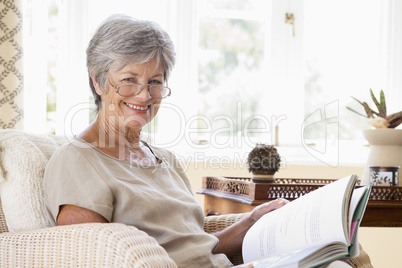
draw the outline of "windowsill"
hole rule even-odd
[[[368,157],[369,148],[364,141],[339,141],[339,144],[315,145],[305,147],[302,145],[282,145],[277,146],[278,151],[282,158],[282,164],[313,165],[326,165],[334,167],[341,166],[364,166]],[[182,161],[200,163],[200,162],[219,163],[246,163],[248,155],[252,148],[244,144],[240,146],[213,146],[207,142],[198,145],[189,143],[183,140],[172,145],[166,146],[150,141],[158,147],[163,147],[171,151]]]

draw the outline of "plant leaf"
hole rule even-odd
[[[390,125],[389,124],[389,128],[395,128],[401,124],[402,124],[402,111],[401,111],[397,113],[394,113],[388,116],[388,121]]]
[[[363,105],[366,113],[369,118],[375,117],[372,115],[375,114],[378,116],[380,116],[379,113],[378,113],[371,109],[367,103],[365,102],[364,101]]]
[[[359,112],[358,112],[355,110],[349,107],[347,107],[345,108],[361,116],[368,118],[368,115],[365,115]]]
[[[379,113],[375,112],[376,111],[372,110],[366,102],[363,102],[363,103],[354,97],[352,97],[353,99],[363,106],[368,118],[372,118],[374,114],[378,116],[380,116]]]
[[[380,95],[380,105],[381,107],[385,117],[387,116],[387,110],[386,106],[385,95],[383,91],[384,90],[381,90]],[[380,112],[381,114],[381,111]]]
[[[355,97],[351,96],[351,98],[352,98],[356,101],[363,106],[365,105],[357,99]]]
[[[363,106],[365,111],[367,115],[366,117],[368,118],[372,117],[372,113],[371,112],[367,112],[367,107],[366,109],[367,104],[365,103],[363,103],[357,99],[355,97],[351,96],[353,99]],[[354,111],[355,112],[359,114],[358,112]]]
[[[379,116],[383,117],[387,115],[385,114],[384,113],[384,112],[380,104],[376,98],[371,88],[370,91],[371,97],[373,101],[377,108]]]

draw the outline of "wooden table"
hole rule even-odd
[[[254,207],[265,202],[281,197],[291,200],[332,182],[334,180],[322,179],[286,179],[288,178],[277,179],[275,183],[253,183],[250,178],[230,177],[203,177],[203,187],[196,193],[205,195],[204,207],[206,215],[217,215],[235,213],[242,213],[251,211]],[[361,226],[368,227],[402,227],[402,187],[398,186],[387,187],[373,186],[365,214],[362,221]]]

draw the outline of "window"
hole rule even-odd
[[[379,93],[381,88],[387,90],[384,79],[381,78],[380,47],[380,37],[381,14],[381,2],[376,0],[366,1],[361,0],[351,1],[344,0],[333,2],[326,2],[315,0],[304,0],[304,44],[303,42],[305,89],[304,114],[305,119],[321,107],[334,101],[338,102],[339,108],[339,139],[355,139],[361,137],[361,130],[367,127],[366,122],[345,109],[346,106],[354,106],[360,108],[351,96],[361,99],[368,99],[370,87],[375,92]],[[325,130],[323,125],[315,124],[306,129],[306,137],[325,139]],[[363,5],[365,12],[356,13]]]
[[[266,111],[266,105],[261,101],[268,89],[266,50],[266,42],[270,33],[268,15],[270,8],[267,1],[200,1],[198,7],[198,88],[198,100],[194,100],[197,104],[201,128],[203,123],[208,122],[211,126],[211,132],[217,134],[207,138],[215,146],[228,143],[229,139],[240,136],[260,139],[260,141],[268,142],[272,136],[269,123],[264,115]],[[262,137],[265,131],[266,137]]]
[[[169,33],[176,47],[177,63],[169,83],[173,95],[165,100],[156,120],[146,129],[154,143],[182,154],[195,148],[199,150],[207,149],[213,154],[227,154],[227,149],[247,153],[256,142],[279,144],[286,153],[289,148],[313,147],[318,150],[330,140],[334,144],[340,140],[362,140],[361,129],[368,127],[362,119],[346,110],[346,106],[360,107],[350,96],[369,101],[369,89],[385,91],[390,112],[395,112],[402,104],[401,81],[396,74],[401,73],[402,9],[397,1],[364,0],[346,1],[293,0],[289,1],[243,0],[207,0],[129,1],[117,0],[113,2],[89,0],[85,1],[24,0],[25,8],[25,60],[26,129],[36,131],[46,129],[50,132],[71,135],[79,132],[93,119],[93,112],[85,63],[85,50],[91,35],[102,20],[113,13],[125,13],[137,18],[156,21]]]

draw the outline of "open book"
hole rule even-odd
[[[368,201],[371,188],[369,185],[355,188],[357,176],[352,175],[340,179],[305,195],[293,201],[281,208],[265,215],[249,229],[243,241],[243,259],[245,263],[253,262],[254,267],[315,267],[345,257],[357,257],[359,253],[359,245],[357,231],[363,216]]]

